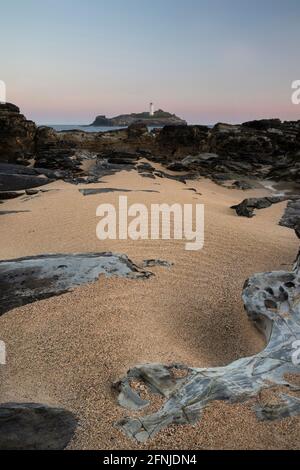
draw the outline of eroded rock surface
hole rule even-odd
[[[101,274],[108,276],[117,276],[126,277],[134,279],[151,277],[152,273],[144,270],[140,268],[135,264],[125,255],[118,254],[107,252],[101,253],[40,255],[36,256],[4,261],[0,261],[0,315],[11,309],[42,299],[61,294],[82,284],[94,282],[98,279]]]

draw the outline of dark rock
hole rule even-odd
[[[17,198],[24,194],[24,192],[18,191],[20,192],[8,191],[0,191],[0,200],[4,200]]]
[[[36,195],[41,191],[34,189],[26,189],[25,192],[27,195]]]
[[[41,186],[50,183],[54,180],[49,179],[45,177],[33,176],[29,175],[17,174],[16,175],[0,173],[0,191],[14,191],[27,189]]]
[[[145,267],[152,267],[156,266],[167,267],[169,268],[173,266],[174,264],[174,263],[159,259],[147,259],[149,260],[144,260],[142,266]]]
[[[137,122],[132,124],[127,128],[128,138],[131,139],[135,139],[141,137],[148,134],[148,128],[146,124],[142,122]]]
[[[74,434],[77,424],[77,420],[71,412],[61,408],[56,408],[41,404],[31,403],[6,403],[0,405],[0,450],[63,450],[68,445]]]
[[[280,119],[264,119],[260,120],[256,120],[243,123],[242,126],[248,128],[258,130],[278,129],[281,127],[281,123]]]
[[[288,204],[283,216],[279,223],[282,227],[283,226],[294,229],[299,239],[300,237],[300,196],[299,194],[299,199],[293,200],[288,202]]]
[[[238,180],[238,181],[233,182],[232,187],[237,189],[246,190],[252,189],[252,185],[246,181],[242,180]]]
[[[257,396],[256,414],[259,420],[271,420],[300,415],[300,406],[299,387],[288,380],[288,374],[300,374],[300,367],[293,357],[300,339],[299,319],[300,307],[298,296],[300,285],[300,253],[291,272],[281,271],[256,274],[245,282],[242,296],[248,317],[266,337],[267,345],[264,350],[250,357],[241,358],[223,367],[201,368],[189,367],[179,364],[168,365],[158,364],[139,365],[130,369],[125,377],[116,383],[115,387],[119,393],[118,404],[135,413],[115,423],[127,436],[143,443],[169,425],[180,424],[193,425],[200,419],[205,409],[215,401],[225,401],[230,404],[244,402]],[[163,402],[161,408],[154,413],[146,414],[145,409],[152,403],[142,399],[136,389],[130,387],[134,379],[153,393],[159,394]],[[261,403],[260,394],[264,389],[274,390],[285,387],[286,393],[278,392],[276,405]],[[292,224],[296,220],[292,214]],[[136,415],[139,410],[142,414]]]
[[[254,209],[260,209],[267,208],[274,204],[282,202],[288,200],[292,196],[269,196],[271,197],[254,198],[250,198],[243,200],[240,204],[232,206],[231,208],[236,210],[237,215],[246,217],[250,218],[254,216]]]

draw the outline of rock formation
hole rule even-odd
[[[85,283],[95,282],[101,274],[108,276],[119,276],[137,279],[138,278],[149,278],[153,273],[144,270],[136,265],[125,255],[116,254],[108,252],[103,253],[69,254],[43,255],[3,261],[0,261],[0,315],[11,309],[39,300],[64,293],[73,288]]]
[[[152,116],[148,112],[127,114],[117,116],[112,118],[107,118],[106,116],[102,115],[97,116],[91,126],[99,127],[106,126],[129,126],[136,123],[152,127],[158,126],[173,125],[187,125],[186,121],[180,118],[174,114],[169,113],[162,110],[156,110]]]
[[[61,408],[56,408],[41,404],[31,403],[6,403],[0,405],[0,426],[1,430],[0,437],[0,450],[63,450],[68,445],[74,434],[77,425],[77,421],[74,415],[70,412]]]
[[[20,112],[19,108],[12,104],[8,103],[6,104],[0,104],[0,162],[15,163],[28,163],[30,159],[34,158],[35,150],[35,140],[36,126],[32,121],[28,121]]]
[[[33,163],[34,168],[49,178],[62,178],[70,182],[81,182],[82,178],[86,178],[85,182],[95,182],[97,174],[91,174],[83,168],[83,161],[93,159],[98,170],[115,171],[134,165],[140,158],[144,157],[167,166],[170,170],[189,173],[194,177],[203,176],[208,177],[217,182],[229,180],[238,180],[242,177],[289,181],[294,183],[300,187],[300,121],[282,122],[278,119],[247,122],[241,125],[216,124],[212,129],[206,126],[168,125],[162,129],[149,132],[148,127],[149,123],[138,120],[142,115],[137,115],[126,124],[133,123],[127,128],[104,132],[85,132],[78,130],[57,132],[49,127],[37,127],[20,114],[16,106],[9,104],[0,104],[0,162]],[[146,171],[142,176],[155,177],[154,172]],[[124,165],[117,168],[112,168],[112,165]]]

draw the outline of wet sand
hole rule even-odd
[[[255,272],[290,268],[298,250],[298,241],[292,230],[277,225],[286,203],[279,204],[258,212],[254,219],[239,218],[229,207],[247,197],[268,195],[268,191],[261,189],[246,191],[224,189],[207,180],[191,181],[186,185],[172,180],[143,178],[134,171],[104,177],[105,183],[76,186],[59,181],[42,188],[53,190],[30,198],[10,200],[0,205],[0,211],[31,211],[0,215],[1,238],[0,259],[6,259],[39,254],[112,251],[126,254],[137,264],[145,259],[158,258],[175,263],[171,269],[160,267],[149,268],[156,275],[148,280],[136,280],[102,277],[95,283],[80,287],[68,293],[12,310],[0,318],[0,338],[7,343],[7,366],[1,367],[0,402],[15,401],[33,401],[62,406],[76,413],[80,423],[69,449],[107,449],[156,448],[179,449],[224,448],[298,448],[300,443],[300,417],[273,423],[258,423],[252,409],[253,401],[245,405],[211,404],[195,426],[172,426],[142,446],[128,439],[113,424],[128,413],[118,406],[110,384],[126,373],[127,368],[139,363],[159,362],[166,363],[179,362],[198,367],[224,365],[239,357],[253,354],[264,347],[264,340],[247,319],[241,298],[244,281]],[[126,188],[134,191],[126,193],[129,203],[205,203],[205,245],[201,251],[189,252],[184,249],[185,241],[115,240],[99,241],[96,236],[96,208],[101,203],[116,203],[121,193],[113,192],[83,196],[78,190],[85,188]],[[200,195],[186,188],[195,188]],[[141,190],[160,192],[136,192]]]

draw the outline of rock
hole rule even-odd
[[[42,299],[62,294],[82,284],[94,282],[98,280],[101,273],[107,276],[117,276],[138,279],[145,279],[151,276],[151,272],[142,270],[136,265],[125,255],[116,254],[108,252],[102,253],[68,254],[43,255],[16,259],[5,261],[0,261],[0,315],[11,309]]]
[[[142,122],[138,122],[131,124],[127,129],[128,138],[130,139],[134,139],[148,135],[148,128],[146,124]]]
[[[254,209],[260,209],[267,208],[274,204],[288,200],[293,196],[268,196],[270,197],[254,198],[250,198],[243,200],[240,204],[232,206],[231,208],[236,210],[237,215],[246,217],[250,218],[254,216]]]
[[[135,163],[141,158],[139,154],[130,152],[123,151],[123,152],[119,151],[115,151],[105,155],[104,157],[108,163],[117,164],[129,165],[133,165]]]
[[[293,200],[288,202],[288,204],[283,216],[279,223],[281,225],[290,228],[294,229],[299,239],[300,237],[300,197],[299,195],[299,199]]]
[[[205,147],[209,131],[208,127],[198,125],[200,126],[165,126],[158,135],[156,140],[160,152],[178,156],[185,156],[192,152],[197,153],[201,152]]]
[[[21,115],[18,107],[10,103],[2,104],[0,102],[0,162],[13,163],[27,163],[34,157],[35,149],[35,142],[36,126],[32,121],[28,121],[23,115]]]
[[[300,252],[292,271],[269,272],[255,275],[245,282],[242,296],[248,317],[265,334],[267,345],[264,350],[253,356],[239,359],[223,367],[198,368],[175,364],[171,365],[153,364],[139,365],[130,369],[125,377],[119,381],[115,386],[119,392],[119,404],[129,410],[134,410],[134,414],[119,421],[116,425],[129,437],[141,442],[145,442],[161,430],[172,424],[194,424],[201,416],[206,407],[215,401],[227,401],[229,404],[243,402],[256,397],[256,405],[254,409],[259,420],[272,420],[300,414],[300,404],[299,387],[289,381],[288,374],[300,374],[300,364],[293,359],[296,346],[300,341],[300,328],[299,324],[300,312],[299,294],[300,290]],[[137,391],[131,387],[132,380],[137,381],[151,393],[160,395],[165,402],[157,412],[147,415],[145,411],[151,402],[142,400]],[[265,389],[276,391],[278,387],[286,392],[279,392],[276,406],[271,406],[261,402],[259,395]],[[299,206],[297,206],[296,220],[300,217]],[[293,221],[296,221],[293,207]]]
[[[79,189],[80,193],[84,195],[85,196],[99,194],[104,194],[112,192],[119,192],[123,193],[134,192],[140,192],[153,193],[157,193],[160,191],[152,190],[132,190],[120,188],[94,188],[88,189],[90,188],[85,188],[83,189]]]
[[[238,180],[232,183],[232,188],[237,189],[243,190],[247,190],[252,189],[252,185],[246,181],[242,180]]]
[[[26,189],[25,191],[26,195],[37,195],[40,191],[41,190],[31,189]]]
[[[174,264],[174,263],[159,259],[150,259],[148,260],[144,260],[142,266],[145,267],[151,267],[158,266],[171,268]]]
[[[50,183],[54,180],[44,176],[42,170],[39,172],[33,168],[30,168],[23,165],[8,164],[4,163],[0,163],[0,191],[15,191],[27,189],[44,185]]]
[[[261,120],[257,120],[246,122],[242,124],[243,127],[252,129],[259,130],[278,129],[281,127],[281,123],[280,119],[263,119]]]
[[[1,430],[0,437],[0,450],[63,450],[68,445],[74,434],[77,425],[77,421],[73,413],[64,409],[52,407],[46,405],[34,403],[6,403],[0,405],[0,426]]]

